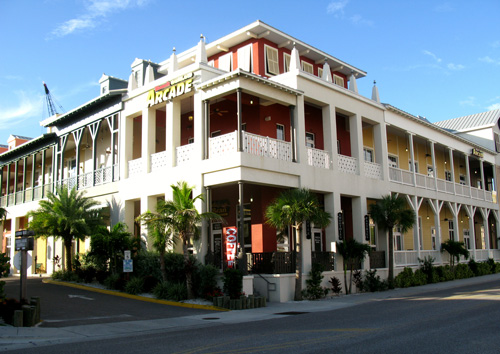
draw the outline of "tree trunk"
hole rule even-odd
[[[302,263],[300,246],[301,242],[301,230],[302,224],[298,224],[296,230],[296,241],[295,246],[296,250],[295,254],[296,272],[295,290],[294,301],[302,301]]]
[[[349,294],[349,290],[347,282],[347,264],[345,258],[343,259],[344,277],[344,283],[345,291],[346,295]]]
[[[167,277],[165,265],[165,249],[163,248],[160,252],[160,267],[163,281],[167,281]]]
[[[394,288],[394,242],[393,229],[391,226],[389,229],[389,236],[388,240],[389,244],[388,250],[389,248],[389,263],[388,272],[389,272],[388,276],[388,280],[389,288],[392,289]]]
[[[72,269],[72,238],[68,238],[64,240],[64,243],[66,255],[66,271],[71,271]]]
[[[183,239],[183,250],[185,267],[186,285],[187,291],[187,295],[188,299],[193,299],[194,297],[192,282],[192,266],[190,263],[189,258],[188,247],[187,249],[188,244],[188,240]]]

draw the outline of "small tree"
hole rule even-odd
[[[464,243],[462,242],[456,241],[449,239],[447,240],[441,244],[441,252],[447,251],[450,257],[450,266],[453,268],[455,264],[455,257],[457,261],[457,263],[459,263],[461,254],[466,259],[470,258],[469,257],[469,252],[466,248]]]
[[[35,238],[41,237],[46,238],[52,236],[63,240],[66,254],[66,270],[72,271],[72,240],[83,240],[93,232],[98,226],[103,224],[102,210],[94,208],[100,203],[92,199],[84,196],[84,192],[79,192],[74,188],[70,190],[64,185],[56,188],[56,193],[49,192],[47,196],[47,200],[40,200],[38,210],[29,212],[27,215],[31,220],[28,227],[35,232]]]
[[[293,245],[295,265],[296,265],[295,290],[295,295],[294,297],[296,301],[302,299],[302,263],[300,254],[301,250],[300,246],[301,244],[302,227],[305,221],[310,221],[314,223],[315,227],[325,227],[329,225],[331,217],[329,213],[324,211],[320,205],[315,195],[305,188],[293,189],[282,192],[275,201],[268,206],[265,213],[267,223],[281,231],[291,226],[296,232],[296,239]]]
[[[9,260],[11,259],[4,253],[0,253],[0,278],[5,277],[7,277],[9,273],[10,265]],[[5,283],[4,281],[0,281],[0,302],[2,302],[5,298],[4,287]]]
[[[361,262],[371,250],[370,246],[367,244],[361,243],[353,239],[349,239],[341,242],[337,242],[337,251],[343,258],[344,278],[344,282],[346,294],[350,294],[352,285],[352,277],[355,264]],[[350,274],[349,283],[347,283],[347,269],[350,269]]]
[[[394,243],[393,228],[397,225],[401,228],[401,232],[404,233],[408,231],[414,225],[415,219],[415,215],[414,211],[406,207],[406,201],[395,194],[383,196],[382,199],[377,201],[377,203],[370,206],[370,213],[373,220],[381,230],[388,231],[389,269],[388,280],[389,288],[394,288]]]
[[[90,247],[91,245],[91,250],[89,254],[97,259],[103,268],[106,268],[106,265],[109,261],[109,270],[112,272],[116,272],[118,268],[118,264],[119,260],[123,255],[124,250],[130,249],[131,241],[131,233],[127,231],[127,226],[123,223],[119,222],[112,227],[111,230],[104,226],[99,227],[91,236]]]

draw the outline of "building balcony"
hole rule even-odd
[[[484,190],[454,182],[441,179],[435,179],[434,177],[421,174],[415,172],[415,180],[414,177],[413,172],[392,167],[389,167],[389,180],[392,182],[411,186],[415,186],[420,188],[442,192],[489,202],[496,203],[496,192]]]

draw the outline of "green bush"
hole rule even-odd
[[[164,258],[165,262],[165,267],[167,275],[167,281],[173,283],[186,283],[185,271],[186,271],[185,267],[185,263],[183,254],[177,253],[169,252],[166,253]]]
[[[463,279],[467,278],[474,277],[474,274],[470,268],[467,264],[458,264],[455,268],[454,270],[455,274],[455,279]]]
[[[125,287],[125,279],[119,274],[114,273],[110,275],[105,279],[104,284],[108,289],[114,290],[123,291]]]
[[[436,269],[439,279],[440,282],[444,282],[453,280],[456,278],[455,277],[454,273],[449,265],[444,265],[446,266],[440,266],[436,267]]]
[[[435,260],[432,256],[427,256],[422,259],[419,259],[420,267],[424,274],[426,274],[427,279],[426,280],[427,283],[435,283],[439,282],[439,277],[435,268],[433,264]]]
[[[385,281],[381,280],[380,276],[376,274],[377,270],[375,269],[373,270],[367,270],[363,281],[363,290],[366,291],[372,292],[383,291],[388,289],[388,283]]]
[[[306,281],[306,289],[303,290],[302,293],[304,297],[310,300],[316,300],[325,297],[328,291],[328,289],[322,287],[321,284],[324,277],[322,273],[324,269],[322,265],[317,263],[313,263],[311,271],[309,273],[309,277]]]
[[[9,260],[11,259],[4,253],[0,253],[0,278],[8,276],[10,267]],[[4,287],[5,283],[6,282],[0,281],[0,302],[5,299]]]
[[[486,263],[490,266],[490,270],[491,274],[495,274],[496,272],[496,264],[494,260],[495,259],[490,258],[484,263]]]
[[[161,281],[154,287],[153,291],[153,295],[158,299],[167,299],[168,297],[168,292],[170,284],[169,283],[165,281]]]
[[[472,258],[471,258],[468,263],[469,268],[470,268],[474,275],[475,276],[477,276],[478,270],[478,263]]]
[[[144,282],[143,287],[144,292],[149,293],[154,289],[159,282],[160,281],[156,278],[152,276],[149,275],[143,278]]]
[[[411,287],[413,283],[413,270],[409,267],[405,267],[404,270],[395,277],[394,282],[395,287],[404,288]]]
[[[139,294],[143,292],[144,282],[143,278],[136,277],[132,277],[125,285],[124,291],[130,294],[135,295]]]
[[[417,286],[426,285],[427,283],[427,278],[428,278],[427,274],[422,271],[421,269],[418,269],[414,272],[413,277],[413,281],[412,286]]]
[[[208,298],[210,293],[211,295],[217,287],[217,278],[219,274],[219,269],[212,265],[208,264],[209,265],[201,265],[199,269],[200,284],[199,287],[199,294],[204,298]]]
[[[481,276],[491,274],[491,267],[488,263],[484,262],[481,262],[477,264],[477,276]]]
[[[79,278],[77,274],[71,271],[63,270],[59,270],[61,271],[57,271],[53,272],[52,276],[51,276],[53,280],[57,280],[71,282],[78,282]]]
[[[337,277],[333,276],[329,281],[332,287],[332,291],[335,295],[339,295],[341,293],[342,289],[341,283],[339,279]]]
[[[187,299],[187,291],[186,284],[184,283],[170,283],[170,286],[168,287],[167,294],[167,299],[170,300],[175,301],[179,301]]]
[[[149,275],[154,277],[159,280],[163,279],[162,278],[160,267],[160,263],[159,254],[156,252],[152,252],[141,250],[136,255],[133,259],[134,259],[134,272],[135,276],[144,278]]]
[[[229,295],[231,299],[237,299],[241,296],[242,292],[243,282],[243,278],[241,272],[237,269],[229,268],[224,271],[223,279],[224,287],[224,292]]]

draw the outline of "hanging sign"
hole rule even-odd
[[[225,228],[226,252],[226,257],[227,265],[230,269],[235,267],[235,263],[237,244],[237,228],[235,227],[227,227],[229,228]]]
[[[366,241],[370,241],[370,226],[369,215],[365,215],[364,217],[365,235],[365,239]]]
[[[171,100],[174,98],[190,92],[192,91],[193,85],[193,81],[194,73],[191,72],[168,82],[162,85],[156,87],[148,92],[147,99],[147,108],[157,104]]]
[[[344,213],[340,212],[337,214],[338,220],[338,234],[339,240],[343,240],[344,238],[344,231],[343,214]]]
[[[480,149],[473,148],[471,152],[472,154],[473,155],[477,157],[482,158],[484,157],[484,155],[483,151],[479,150]]]

